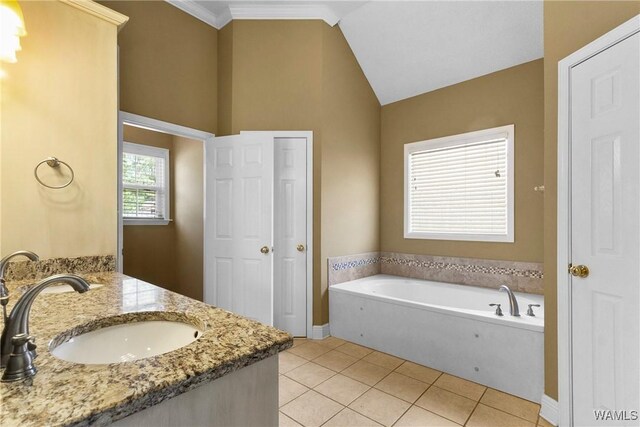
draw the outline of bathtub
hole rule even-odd
[[[543,296],[515,292],[520,308],[521,317],[509,316],[509,305],[506,293],[491,289],[384,275],[377,275],[329,286],[330,328],[332,335],[500,390],[539,403],[543,393],[543,353],[544,315]],[[497,316],[489,303],[501,303],[505,316]],[[535,317],[526,316],[527,304],[541,304],[539,308],[534,307]]]

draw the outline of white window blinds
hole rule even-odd
[[[513,210],[512,189],[513,177],[512,158],[513,125],[473,133],[408,144],[405,148],[405,238],[420,238],[458,240],[513,241]]]
[[[122,172],[122,179],[123,219],[152,220],[169,220],[169,197],[169,182],[168,177],[169,173],[168,150],[165,149],[124,142],[123,147]]]

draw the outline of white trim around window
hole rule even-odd
[[[515,128],[513,124],[499,127],[417,142],[404,144],[404,237],[408,239],[420,239],[497,242],[514,242],[514,150]],[[478,194],[488,194],[486,201],[479,198]],[[491,182],[492,174],[497,181]]]
[[[139,218],[123,217],[123,225],[166,225],[171,222],[170,215],[170,175],[169,150],[164,148],[150,146],[123,141],[123,153],[127,153],[160,158],[164,160],[163,175],[163,182],[161,188],[163,197],[162,218]],[[142,188],[145,186],[132,185],[128,185],[122,182],[122,191],[127,188]]]

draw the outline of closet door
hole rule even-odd
[[[205,302],[209,303],[269,325],[273,325],[273,277],[272,254],[273,206],[273,138],[257,134],[243,134],[216,138],[206,148],[206,187],[205,236],[206,242],[205,265],[207,281],[205,288]]]
[[[307,244],[306,240],[307,224],[307,212],[306,208],[307,188],[306,178],[307,174],[307,138],[275,138],[274,203],[274,314],[275,326],[288,332],[295,336],[306,336],[307,272]]]

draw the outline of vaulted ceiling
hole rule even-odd
[[[219,29],[233,19],[324,19],[330,26],[338,23],[381,104],[387,104],[537,59],[543,57],[543,1],[360,1],[262,1],[166,0],[174,5]]]

